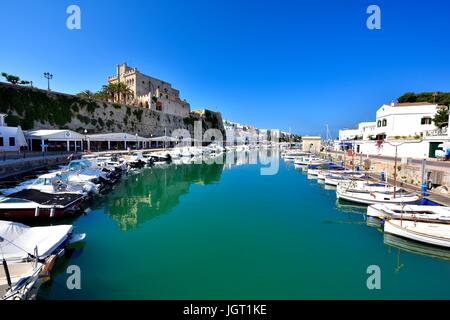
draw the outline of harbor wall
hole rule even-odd
[[[175,129],[187,129],[193,137],[195,121],[201,121],[203,132],[212,128],[218,129],[225,135],[221,113],[207,110],[200,112],[191,112],[185,117],[164,113],[146,108],[136,107],[103,101],[86,99],[77,96],[34,88],[7,84],[0,82],[0,112],[7,114],[6,123],[10,126],[21,126],[23,130],[36,129],[68,129],[83,133],[84,129],[88,129],[88,133],[105,133],[118,132],[137,133],[141,136],[148,137],[152,136],[170,135]]]

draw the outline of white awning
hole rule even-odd
[[[163,136],[159,137],[156,137],[147,139],[150,141],[154,141],[169,142],[175,142],[179,140],[175,138],[170,136]]]
[[[134,134],[124,133],[104,133],[102,134],[91,134],[87,135],[87,138],[91,141],[130,141],[132,142],[137,140],[140,141],[148,141],[149,139],[144,137],[138,136]]]
[[[25,135],[27,139],[35,139],[54,140],[52,141],[60,140],[64,141],[69,140],[82,140],[84,139],[84,135],[83,135],[71,130],[35,130],[33,131],[26,131]]]

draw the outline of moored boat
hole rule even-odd
[[[383,203],[403,204],[414,203],[420,200],[419,196],[415,194],[407,192],[405,189],[398,188],[394,191],[388,186],[382,186],[370,184],[357,188],[347,185],[338,184],[336,191],[336,195],[338,199],[343,199],[349,201],[370,205],[370,204]]]
[[[374,217],[381,219],[397,219],[426,222],[441,223],[450,224],[450,207],[436,206],[414,205],[383,204],[375,204],[369,206],[367,209],[367,216]]]
[[[15,219],[40,218],[56,218],[70,216],[82,213],[83,208],[82,207],[84,196],[83,194],[73,193],[58,193],[54,194],[42,192],[38,190],[30,189],[25,189],[15,193],[11,194],[5,197],[0,197],[0,218]]]
[[[416,241],[442,247],[450,248],[450,224],[442,224],[422,222],[408,221],[393,219],[387,219],[384,224],[384,232],[406,238]]]

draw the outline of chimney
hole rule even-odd
[[[391,107],[394,107],[395,105],[394,101],[391,101]]]

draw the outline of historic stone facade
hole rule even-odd
[[[218,129],[225,134],[221,114],[207,110],[192,112],[184,116],[155,111],[155,110],[102,101],[85,99],[72,95],[22,86],[11,85],[0,82],[0,113],[8,114],[8,118],[13,126],[21,125],[24,130],[33,129],[69,129],[81,133],[86,129],[91,133],[127,132],[131,134],[137,133],[144,137],[171,135],[173,130],[180,129],[187,129],[194,137],[194,125],[196,121],[201,121],[203,133],[210,128]]]
[[[190,106],[188,102],[180,99],[180,94],[179,90],[172,88],[171,84],[161,80],[146,75],[142,73],[136,68],[128,66],[127,63],[117,65],[116,75],[108,77],[108,83],[116,83],[118,82],[125,83],[132,92],[132,95],[128,96],[114,96],[114,102],[124,102],[128,104],[145,108],[160,112],[174,115],[184,117],[188,116],[190,112]]]

